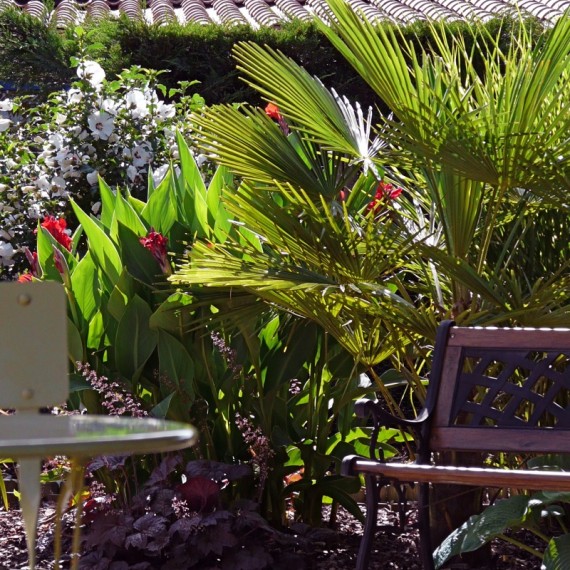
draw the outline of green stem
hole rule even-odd
[[[498,534],[497,537],[506,541],[539,558],[539,559],[543,559],[544,554],[538,551],[518,540],[503,534]]]
[[[494,230],[495,224],[499,209],[503,204],[498,198],[499,196],[503,196],[506,189],[503,182],[500,187],[495,187],[493,190],[491,200],[490,198],[491,207],[488,209],[485,222],[483,226],[485,230],[477,264],[477,272],[480,276],[483,271]]]

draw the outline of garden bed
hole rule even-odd
[[[363,526],[341,508],[338,513],[336,528],[310,528],[300,524],[292,526],[292,531],[297,533],[298,541],[293,540],[287,545],[267,544],[268,548],[280,548],[280,553],[271,552],[278,563],[272,570],[290,568],[292,564],[299,570],[347,570],[354,569]],[[412,525],[403,531],[399,531],[397,516],[390,505],[382,504],[379,511],[379,521],[388,526],[378,531],[373,548],[369,570],[420,570],[418,551],[418,532]],[[0,508],[0,551],[2,555],[0,570],[19,570],[25,568],[27,559],[23,529],[19,511],[15,509],[7,512]],[[530,570],[537,568],[538,560],[502,541],[494,541],[492,545],[493,557],[491,568],[498,570]],[[49,570],[53,569],[51,540],[55,510],[53,504],[48,503],[43,506],[40,514],[38,550],[39,557],[38,570]],[[533,540],[532,536],[526,535],[520,539],[526,542]],[[458,570],[466,567],[460,564],[450,567]],[[410,514],[410,522],[414,521],[415,516],[413,510]]]

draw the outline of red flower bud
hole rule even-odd
[[[171,274],[171,267],[167,255],[167,247],[168,239],[158,232],[157,233],[152,227],[146,237],[138,238],[141,245],[151,252],[151,253],[160,266],[163,273]]]
[[[273,103],[268,103],[266,107],[265,108],[265,112],[267,116],[274,120],[279,121],[282,119],[278,106]]]

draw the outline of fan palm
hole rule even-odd
[[[424,279],[424,292],[444,313],[472,322],[558,323],[569,315],[565,303],[568,293],[567,279],[549,280],[554,272],[565,272],[566,267],[542,267],[549,277],[543,282],[532,276],[513,274],[512,258],[506,249],[517,242],[510,239],[497,248],[515,211],[520,219],[538,199],[541,208],[565,208],[565,196],[568,188],[569,126],[568,78],[570,58],[570,20],[562,18],[541,45],[533,49],[522,25],[508,53],[501,52],[492,38],[481,37],[474,43],[483,53],[485,76],[478,76],[470,62],[470,54],[460,39],[450,40],[441,28],[432,27],[438,55],[414,52],[393,28],[376,28],[341,0],[329,0],[332,26],[322,28],[331,41],[392,109],[395,117],[383,120],[378,126],[386,145],[374,160],[397,178],[405,173],[409,198],[405,225],[411,236],[424,235],[432,245],[416,249],[416,269]],[[279,183],[331,199],[340,188],[354,180],[354,168],[370,160],[358,135],[335,98],[320,82],[280,53],[251,44],[239,44],[234,53],[245,79],[269,100],[274,101],[298,133],[297,139],[313,152],[299,152],[261,112],[214,106],[199,120],[202,147],[252,183],[252,188],[282,192]],[[307,317],[306,299],[300,300],[300,290],[331,291],[330,273],[321,270],[315,283],[300,272],[295,279],[279,285],[279,299],[270,300]],[[264,291],[265,298],[276,283],[265,274],[249,275],[247,266],[238,269],[249,290]],[[384,318],[391,318],[387,306],[398,306],[393,295],[380,298]],[[379,307],[364,303],[358,306],[358,314],[375,314]],[[402,329],[419,331],[424,314],[415,326],[392,319]],[[228,264],[231,255],[218,262],[218,274]],[[334,268],[336,251],[328,249],[326,253]],[[316,313],[336,315],[321,304]],[[268,206],[251,200],[245,209]],[[272,259],[271,264],[287,263],[284,257]],[[199,266],[194,264],[194,273],[192,279],[198,281]],[[399,302],[406,302],[406,295],[399,291]],[[313,259],[305,259],[307,267],[313,269]],[[345,295],[344,310],[349,306],[349,296]],[[278,226],[285,221],[272,220]]]

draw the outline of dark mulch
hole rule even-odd
[[[363,526],[344,510],[339,509],[335,528],[312,529],[302,524],[293,525],[291,530],[303,538],[294,549],[304,562],[299,566],[299,556],[292,557],[293,552],[283,546],[277,558],[280,562],[279,568],[288,568],[287,559],[295,560],[294,570],[348,570],[355,567],[357,553]],[[410,525],[402,531],[398,527],[398,517],[388,505],[382,505],[379,511],[379,520],[383,527],[377,533],[372,554],[369,570],[422,570],[418,558],[418,534],[413,524],[415,515],[412,509],[409,517]],[[23,529],[19,511],[15,509],[8,512],[0,509],[0,570],[19,570],[25,568],[27,559]],[[541,566],[537,559],[503,541],[495,541],[493,545],[493,557],[488,569],[503,570],[535,570]],[[52,504],[43,505],[40,515],[38,547],[38,570],[49,570],[53,569],[51,535],[53,531],[54,509]],[[524,542],[533,540],[532,535],[523,534],[516,537]],[[465,569],[465,564],[459,563],[449,567],[455,570]]]

